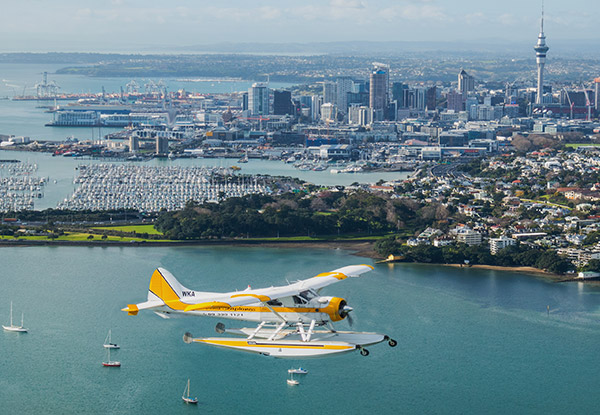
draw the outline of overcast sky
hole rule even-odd
[[[171,45],[183,46],[223,42],[307,42],[369,40],[436,41],[479,41],[491,39],[534,43],[538,32],[541,4],[539,0],[369,0],[212,0],[21,0],[15,1],[3,0],[0,17],[0,51],[128,51],[157,49]],[[600,0],[547,0],[545,30],[550,46],[553,40],[600,39]]]

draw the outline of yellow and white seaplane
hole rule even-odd
[[[218,323],[215,330],[220,334],[225,333],[243,337],[217,337],[195,338],[189,333],[184,334],[185,343],[200,343],[281,358],[300,358],[317,357],[359,350],[364,357],[370,352],[364,347],[386,341],[393,347],[398,343],[385,334],[334,330],[332,323],[347,318],[351,324],[350,312],[353,310],[344,299],[337,297],[321,296],[319,292],[322,288],[350,277],[357,277],[374,268],[369,265],[351,265],[283,286],[255,289],[225,293],[204,292],[191,290],[185,287],[168,271],[162,268],[156,269],[151,277],[147,301],[137,304],[130,304],[122,310],[134,316],[141,310],[152,310],[160,316],[166,318],[176,314],[213,317],[256,322],[259,326],[250,328],[227,329],[223,323]]]

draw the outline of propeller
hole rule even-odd
[[[348,306],[345,300],[342,300],[340,303],[339,310],[339,314],[342,319],[347,318],[349,324],[352,328],[353,322],[353,320],[350,314],[350,312],[354,310],[353,309],[352,307]]]

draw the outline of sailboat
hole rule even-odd
[[[301,367],[297,368],[294,368],[288,369],[288,373],[292,374],[307,374],[308,372],[308,370],[304,369]]]
[[[299,385],[299,381],[294,379],[293,376],[293,372],[289,372],[290,374],[290,378],[288,379],[287,380],[288,385]]]
[[[21,324],[22,325],[18,326],[13,325],[13,305],[11,300],[10,311],[10,325],[8,326],[2,325],[4,326],[2,326],[5,331],[18,332],[27,332],[27,329],[23,327],[23,313],[22,315]]]
[[[109,349],[118,349],[121,347],[116,344],[117,343],[112,343],[111,338],[111,331],[109,328],[108,334],[104,342],[103,347]]]
[[[190,380],[188,377],[186,389],[185,387],[182,397],[182,400],[187,403],[190,404],[196,404],[199,402],[198,401],[197,397],[191,398],[190,395]]]
[[[110,352],[111,348],[108,348],[107,351],[107,360],[106,362],[102,362],[102,365],[106,367],[120,367],[121,365],[122,364],[118,361],[112,361],[110,357]]]

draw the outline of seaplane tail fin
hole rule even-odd
[[[141,310],[154,308],[166,305],[173,309],[177,304],[181,304],[180,299],[185,293],[190,291],[179,283],[171,273],[163,268],[157,268],[153,273],[149,285],[147,301],[139,304],[130,304],[121,310],[126,312],[130,315],[136,315]]]

